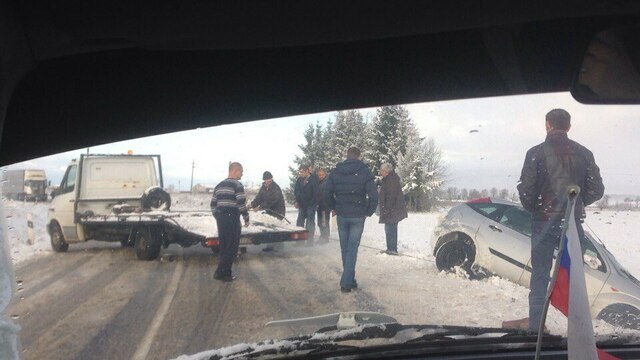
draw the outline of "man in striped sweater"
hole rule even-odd
[[[220,250],[218,266],[214,275],[214,279],[229,282],[234,280],[231,269],[233,262],[238,251],[241,231],[240,214],[243,218],[245,227],[249,225],[249,216],[246,205],[246,198],[243,185],[239,181],[243,174],[243,167],[239,162],[234,162],[229,165],[229,173],[228,178],[221,182],[215,187],[211,203],[212,212],[217,224]]]

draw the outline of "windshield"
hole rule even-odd
[[[640,154],[636,149],[640,126],[640,106],[585,106],[574,101],[568,93],[547,94],[411,104],[330,112],[205,128],[79,149],[9,166],[2,170],[44,169],[48,184],[44,198],[31,197],[5,184],[3,202],[14,272],[14,292],[7,312],[18,326],[23,358],[170,359],[214,349],[314,333],[330,323],[313,321],[265,327],[269,321],[316,317],[343,312],[362,311],[386,314],[404,325],[413,324],[492,328],[514,327],[526,330],[526,323],[512,323],[528,317],[530,304],[532,213],[523,209],[518,188],[527,151],[546,140],[545,115],[553,108],[563,108],[572,116],[568,137],[587,148],[593,155],[604,185],[604,195],[586,206],[583,228],[599,237],[607,249],[583,241],[584,266],[589,308],[597,336],[639,335],[640,287],[634,277],[640,276],[640,242],[636,241],[640,217]],[[552,306],[545,325],[552,335],[567,337],[567,318]],[[161,161],[149,161],[142,170],[132,159],[158,154]],[[632,319],[616,312],[623,303]],[[239,232],[237,248],[226,247]],[[344,240],[361,232],[358,242]],[[100,162],[85,154],[101,154]],[[88,192],[107,195],[81,196]],[[348,345],[363,346],[357,340]]]

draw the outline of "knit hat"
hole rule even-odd
[[[263,174],[263,175],[262,179],[265,180],[273,179],[273,178],[272,174],[268,171],[265,171]]]

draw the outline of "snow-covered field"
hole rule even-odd
[[[434,258],[431,254],[431,233],[448,209],[430,213],[412,213],[399,226],[399,250],[402,256],[391,256],[379,253],[385,246],[384,228],[375,216],[367,220],[358,259],[357,276],[359,286],[370,294],[401,322],[493,327],[500,327],[502,321],[527,317],[527,300],[528,290],[496,276],[474,282],[466,279],[464,274],[446,274],[437,272]],[[8,221],[12,260],[17,264],[38,256],[47,256],[53,254],[45,228],[49,203],[40,204],[4,201]],[[585,228],[599,237],[620,262],[633,274],[640,279],[640,264],[637,260],[640,250],[640,242],[636,240],[637,228],[640,224],[640,211],[618,211],[589,211]],[[194,197],[183,194],[173,195],[175,209],[208,209],[208,196]],[[552,308],[547,325],[553,334],[566,334],[566,318]],[[597,333],[606,334],[620,331],[598,320],[594,323]],[[33,244],[29,244],[27,213],[32,215],[35,236]],[[332,228],[332,238],[336,238],[336,231]],[[294,217],[291,211],[288,217]]]

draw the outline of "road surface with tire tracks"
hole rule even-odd
[[[294,327],[267,328],[264,323],[273,320],[321,315],[343,311],[357,310],[385,312],[385,307],[363,288],[348,294],[341,294],[338,283],[341,271],[339,243],[334,240],[328,244],[311,247],[298,247],[287,244],[284,251],[264,252],[256,245],[234,263],[234,274],[238,279],[231,284],[212,280],[218,258],[208,250],[199,246],[183,249],[174,245],[164,250],[159,261],[138,261],[132,248],[121,248],[119,244],[92,242],[72,245],[67,253],[55,253],[27,261],[14,270],[18,287],[8,312],[21,328],[20,337],[23,359],[166,359],[239,343],[287,337],[312,332],[318,329]]]

